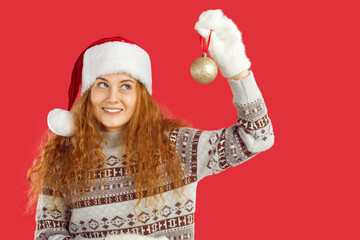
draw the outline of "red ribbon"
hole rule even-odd
[[[207,53],[210,42],[211,36],[213,30],[210,30],[210,32],[208,40],[205,47],[204,45],[205,45],[204,41],[205,43],[205,38],[203,38],[200,34],[200,42],[203,53]]]

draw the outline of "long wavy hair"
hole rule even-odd
[[[102,151],[104,141],[103,126],[95,117],[90,97],[91,88],[81,96],[72,109],[75,133],[70,137],[65,137],[57,135],[48,130],[47,135],[42,141],[41,148],[41,153],[34,161],[32,166],[26,174],[30,185],[28,193],[29,197],[27,210],[31,212],[40,194],[45,193],[52,196],[51,202],[53,210],[58,209],[64,211],[66,206],[70,203],[72,198],[79,199],[84,196],[86,187],[90,184],[94,186],[98,184],[89,177],[98,172],[105,166],[105,156]],[[125,146],[127,166],[137,165],[136,172],[127,169],[129,176],[135,179],[135,188],[139,200],[134,209],[138,207],[142,199],[149,200],[154,209],[159,201],[159,195],[164,200],[162,195],[165,183],[170,181],[177,194],[184,193],[184,171],[175,146],[170,141],[167,134],[171,129],[190,126],[186,121],[170,118],[170,113],[165,111],[160,107],[141,83],[136,82],[136,104],[134,112],[129,121],[123,125],[119,139]],[[61,198],[63,203],[60,207],[55,198]],[[143,191],[144,187],[148,191]]]

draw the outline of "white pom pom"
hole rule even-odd
[[[72,135],[74,126],[72,114],[70,111],[68,111],[60,109],[54,109],[48,113],[47,122],[49,127],[51,131],[58,135],[67,137]]]

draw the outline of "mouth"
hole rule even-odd
[[[101,108],[107,113],[119,113],[124,110],[120,108]]]

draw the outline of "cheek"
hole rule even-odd
[[[94,94],[91,94],[90,96],[90,100],[93,113],[96,119],[99,120],[100,115],[101,117],[100,110],[100,106],[101,100],[98,95]]]
[[[127,109],[131,111],[132,112],[134,111],[136,104],[136,95],[130,95],[132,96],[127,96],[126,99],[123,100],[127,103],[126,104]]]
[[[134,97],[133,98],[131,101],[132,112],[134,112],[136,104],[136,96]]]
[[[101,100],[99,94],[96,94],[96,91],[95,93],[91,92],[90,99],[93,106],[94,107],[95,107],[101,103]]]

